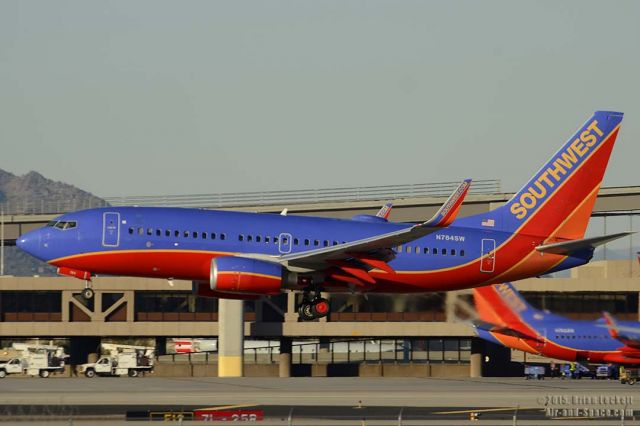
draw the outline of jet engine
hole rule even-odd
[[[232,256],[214,258],[211,262],[210,275],[210,290],[216,292],[240,294],[267,295],[279,294],[282,288],[284,269],[280,264],[254,259],[244,258]]]

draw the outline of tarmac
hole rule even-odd
[[[504,378],[285,378],[164,378],[148,376],[137,378],[28,378],[10,377],[0,380],[0,421],[75,418],[77,422],[102,420],[114,424],[127,418],[148,419],[151,413],[191,412],[199,408],[218,410],[263,410],[265,424],[288,424],[288,417],[292,412],[296,420],[290,424],[399,424],[398,417],[402,411],[406,424],[464,424],[475,412],[485,424],[511,423],[516,411],[519,419],[531,422],[521,424],[557,424],[564,419],[572,419],[572,424],[607,424],[617,418],[615,424],[620,424],[619,411],[626,408],[627,424],[639,424],[632,417],[640,414],[640,388],[613,381],[584,379],[580,380]]]

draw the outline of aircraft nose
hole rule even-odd
[[[41,252],[41,234],[38,230],[34,230],[22,235],[17,239],[16,244],[20,249],[35,257],[40,258]]]

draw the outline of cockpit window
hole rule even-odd
[[[77,225],[76,221],[59,221],[52,225],[50,226],[54,226],[59,229],[63,230],[67,230],[75,228]]]
[[[57,221],[58,220],[51,220],[53,221],[49,221],[46,226],[49,227],[54,227],[56,225]]]

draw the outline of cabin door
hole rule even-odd
[[[482,239],[481,246],[481,258],[480,271],[486,273],[490,273],[494,272],[495,268],[495,239]]]
[[[120,233],[120,213],[106,212],[103,215],[103,232],[102,245],[106,247],[116,247],[119,245]]]

